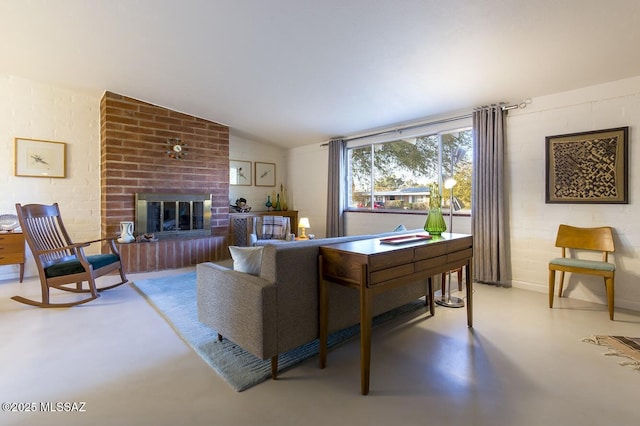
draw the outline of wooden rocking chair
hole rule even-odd
[[[37,301],[18,296],[11,297],[16,301],[38,307],[68,307],[86,303],[99,297],[98,292],[104,290],[116,287],[127,282],[119,253],[114,241],[115,237],[73,244],[63,224],[58,204],[49,205],[30,204],[24,206],[16,204],[17,215],[24,235],[34,257],[39,273],[42,292],[42,302]],[[90,293],[89,297],[76,301],[64,303],[50,303],[49,291],[52,288],[77,293]],[[107,287],[97,288],[95,279],[116,270],[120,272],[121,282]],[[84,248],[101,241],[108,241],[112,253],[85,256]],[[83,281],[88,281],[88,288],[83,288]],[[66,286],[75,283],[75,287]]]

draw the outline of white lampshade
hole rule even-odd
[[[298,227],[301,228],[310,228],[310,223],[308,218],[306,217],[301,217],[298,223]]]
[[[450,189],[454,187],[457,183],[457,181],[452,177],[446,177],[444,183],[444,188],[446,189]]]

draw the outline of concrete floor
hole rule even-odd
[[[640,335],[640,312],[616,310],[616,322],[609,321],[606,306],[570,299],[557,299],[553,311],[547,307],[547,295],[526,290],[475,285],[474,329],[467,329],[465,310],[437,306],[434,318],[421,311],[374,329],[370,396],[359,395],[359,348],[357,339],[331,350],[327,369],[319,370],[316,357],[281,374],[279,380],[266,382],[239,394],[226,384],[172,329],[129,284],[103,293],[98,300],[70,309],[38,309],[9,300],[12,295],[39,296],[39,280],[30,277],[21,284],[16,280],[0,281],[0,402],[33,403],[39,409],[42,402],[84,403],[69,406],[84,412],[0,412],[1,425],[424,425],[636,425],[640,420],[640,372],[618,365],[620,358],[602,356],[606,349],[580,341],[591,334]],[[132,281],[160,275],[185,273],[191,268],[151,274],[129,274]]]

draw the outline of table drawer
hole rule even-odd
[[[0,257],[6,257],[10,255],[18,255],[24,257],[25,249],[25,245],[24,238],[22,233],[6,233],[4,234],[0,234]]]
[[[465,249],[467,248],[471,248],[473,245],[473,240],[472,236],[471,236],[463,238],[454,240],[450,242],[448,252],[452,252]]]
[[[462,250],[452,253],[451,253],[446,256],[447,260],[447,263],[450,263],[458,261],[462,259],[466,259],[472,257],[473,253],[473,249],[469,248],[468,249]]]
[[[19,251],[24,252],[24,239],[22,234],[0,234],[0,250]]]
[[[436,267],[444,265],[447,263],[447,258],[446,254],[441,256],[435,257],[428,259],[417,261],[415,264],[415,271],[418,272],[427,270]]]
[[[434,244],[428,244],[421,247],[416,247],[414,251],[414,260],[417,261],[428,259],[440,256],[445,254],[449,251],[447,244],[442,244],[436,243]]]
[[[370,286],[374,286],[384,282],[392,279],[399,278],[413,274],[414,270],[414,264],[407,264],[373,272],[370,275]]]
[[[8,264],[23,263],[25,259],[24,254],[2,254],[2,252],[0,249],[0,264]]]
[[[3,234],[0,234],[0,264],[4,265],[7,264],[24,263],[25,259],[25,247],[24,238],[22,233],[7,233]]]
[[[414,253],[412,249],[408,249],[379,254],[370,257],[369,266],[371,271],[375,271],[390,268],[395,266],[407,264],[412,262],[414,257]]]

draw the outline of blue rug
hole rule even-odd
[[[196,294],[196,271],[190,273],[146,280],[139,280],[132,284],[140,293],[167,321],[174,329],[218,374],[238,392],[245,390],[270,378],[271,374],[270,360],[262,360],[225,339],[219,343],[217,339],[217,332],[199,322],[197,317]],[[307,359],[317,355],[319,351],[319,342],[316,340],[285,353],[279,354],[278,371],[283,371]],[[417,299],[416,301],[374,318],[373,322],[374,326],[408,312],[424,308],[424,301]],[[328,346],[332,347],[359,334],[359,324],[329,335]]]

